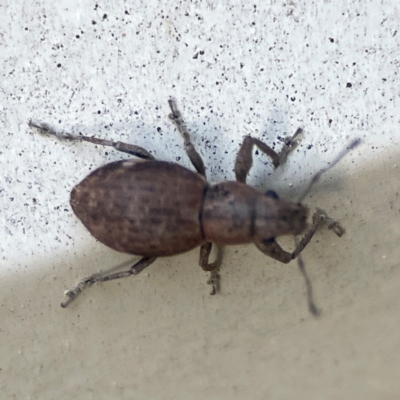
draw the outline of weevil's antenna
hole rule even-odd
[[[315,174],[311,180],[303,193],[298,200],[300,204],[310,191],[314,184],[318,182],[321,176],[326,172],[332,168],[345,156],[352,150],[358,146],[361,142],[361,139],[357,139],[353,141],[345,148],[345,149],[341,151],[335,159],[326,167],[322,169]]]
[[[299,199],[300,204],[310,191],[314,184],[318,182],[322,174],[326,172],[337,164],[340,160],[361,143],[361,139],[356,139],[349,144],[349,146],[340,152],[336,158],[326,167],[322,169],[314,175],[302,195]],[[316,306],[313,299],[312,283],[307,273],[301,254],[298,254],[297,259],[298,267],[305,281],[308,306],[309,312],[315,317],[319,316],[321,312]],[[340,225],[336,224],[326,216],[325,222],[328,222],[329,229],[333,229],[335,233],[340,237],[344,232],[343,228],[340,227]],[[295,242],[296,246],[297,246],[299,242],[295,236],[294,238]]]
[[[297,261],[299,269],[304,278],[306,286],[306,291],[308,306],[309,312],[315,317],[319,317],[321,312],[317,307],[314,302],[313,297],[312,284],[310,279],[305,268],[304,262],[300,253],[297,258]]]

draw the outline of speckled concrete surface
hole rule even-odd
[[[0,58],[1,62],[0,119],[3,127],[0,154],[0,294],[0,388],[3,398],[78,399],[244,399],[310,399],[398,399],[400,394],[399,311],[400,260],[399,169],[400,144],[398,79],[400,58],[398,27],[400,7],[396,1],[294,3],[199,2],[136,2],[46,1],[3,1],[0,7]],[[273,175],[270,160],[259,154],[248,182],[261,189],[274,188],[286,198],[295,198],[316,170],[326,165],[351,140],[358,137],[364,142],[323,179],[305,201],[311,208],[322,207],[346,226],[347,234],[341,240],[322,229],[304,253],[318,306],[324,311],[318,320],[307,314],[304,284],[295,263],[283,266],[265,257],[253,245],[224,249],[222,294],[210,298],[205,275],[197,265],[198,251],[158,261],[145,273],[131,280],[96,285],[64,311],[59,307],[64,291],[84,276],[131,261],[131,257],[113,252],[95,241],[74,216],[68,202],[70,189],[97,166],[126,157],[114,151],[84,143],[70,144],[37,135],[26,124],[30,118],[41,119],[61,129],[139,144],[159,158],[190,167],[179,136],[167,120],[169,95],[177,99],[212,181],[232,179],[235,155],[245,134],[252,134],[279,149],[282,137],[303,126],[305,139],[284,168]],[[290,248],[291,238],[281,241]]]

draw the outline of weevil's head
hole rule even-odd
[[[255,220],[255,225],[254,229],[255,235],[258,239],[266,240],[284,235],[295,235],[303,233],[307,226],[308,208],[299,203],[293,203],[284,201],[279,199],[276,193],[272,191],[267,191],[264,196],[259,198],[256,205]]]

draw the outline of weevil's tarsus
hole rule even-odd
[[[133,275],[137,275],[150,265],[156,260],[156,257],[143,257],[128,270],[109,274],[103,275],[99,274],[93,275],[87,278],[81,280],[75,287],[71,289],[66,292],[67,300],[61,303],[61,307],[65,308],[87,287],[91,286],[98,282],[103,282],[118,279],[125,278]]]
[[[317,172],[310,181],[308,185],[301,196],[299,197],[298,201],[300,204],[307,195],[315,184],[316,183],[317,183],[323,174],[332,168],[344,157],[352,150],[358,146],[361,142],[361,139],[357,139],[353,141],[345,148],[347,149],[342,150],[332,162],[326,167]]]
[[[206,242],[201,246],[199,256],[199,265],[205,272],[210,272],[210,276],[207,282],[207,284],[211,285],[211,290],[210,295],[214,295],[220,291],[220,276],[219,272],[222,262],[223,252],[221,247],[217,246],[217,256],[215,261],[209,264],[209,258],[212,248],[212,242]]]
[[[333,231],[336,235],[340,237],[345,233],[345,229],[341,226],[339,222],[332,219],[325,214],[324,221],[324,222],[328,229]],[[320,211],[324,212],[321,210],[320,210]]]
[[[284,144],[281,150],[278,154],[280,162],[280,166],[286,162],[288,155],[296,149],[300,143],[303,135],[303,131],[302,128],[298,128],[293,136],[289,136],[284,139]]]
[[[211,286],[210,296],[211,295],[215,295],[215,294],[220,292],[221,288],[221,278],[219,272],[219,267],[217,267],[210,272],[210,276],[208,280],[207,279],[207,284]]]
[[[193,144],[192,144],[189,132],[185,124],[181,113],[178,108],[175,100],[171,98],[168,102],[171,110],[171,114],[169,114],[169,118],[176,127],[180,133],[184,141],[184,148],[191,162],[195,168],[198,173],[205,177],[206,175],[204,163],[200,155],[196,150]]]
[[[249,172],[253,163],[253,149],[255,145],[258,149],[271,158],[273,165],[275,169],[285,163],[289,153],[293,151],[299,145],[302,129],[298,128],[294,135],[285,139],[283,149],[278,153],[266,144],[258,139],[250,136],[245,137],[236,157],[235,166],[235,174],[237,182],[245,183]]]
[[[55,136],[57,138],[61,140],[65,140],[78,141],[81,139],[77,136],[66,132],[58,132],[47,124],[39,121],[30,120],[29,119],[28,124],[30,128],[34,128],[38,130],[40,134],[47,135]]]

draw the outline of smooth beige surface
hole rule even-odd
[[[303,254],[322,315],[317,320],[307,313],[304,284],[295,263],[283,266],[265,257],[251,246],[226,249],[222,273],[223,293],[214,297],[208,296],[204,273],[196,266],[197,252],[160,261],[136,278],[98,285],[88,290],[67,309],[61,309],[62,289],[94,269],[90,265],[101,259],[102,263],[121,261],[125,258],[99,245],[97,254],[85,257],[72,256],[69,268],[54,261],[1,280],[2,325],[1,372],[2,399],[18,398],[45,399],[91,398],[102,399],[244,399],[311,399],[397,399],[399,394],[400,358],[400,290],[399,166],[395,166],[400,154],[393,154],[389,159],[363,170],[347,170],[348,178],[344,174],[345,161],[335,170],[342,177],[322,182],[306,203],[323,207],[346,226],[347,234],[340,240],[327,230],[321,230]]]

